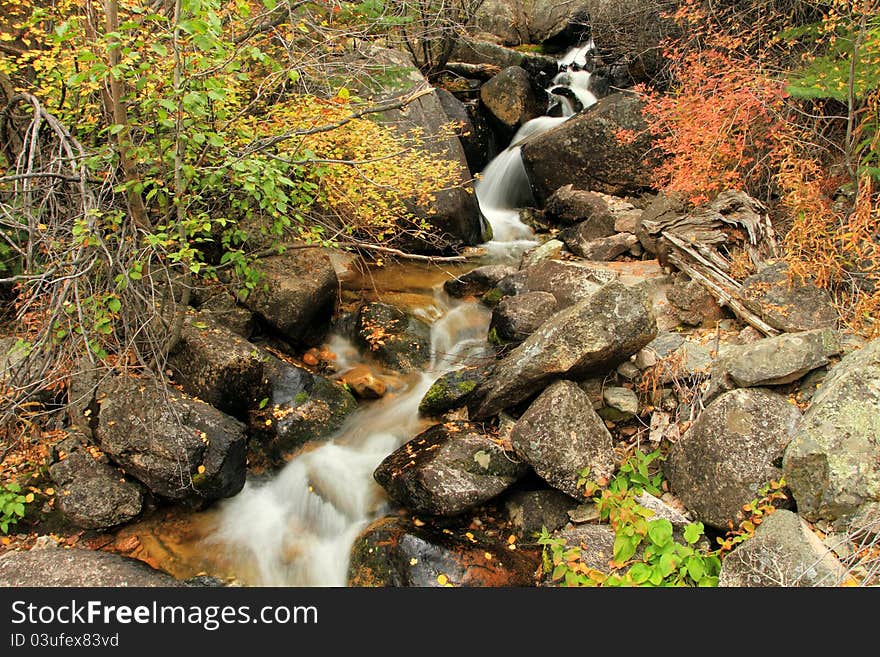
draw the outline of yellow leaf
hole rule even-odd
[[[205,466],[203,465],[199,465],[197,469],[198,474],[203,474],[206,470]]]
[[[517,539],[518,538],[514,535],[510,535],[507,540],[508,543],[511,544],[515,543]]]
[[[448,577],[444,574],[439,574],[437,578],[438,583],[442,586],[446,585],[448,581]]]
[[[45,494],[50,496],[55,494],[55,489],[50,487],[45,489]]]
[[[25,502],[28,503],[33,502],[34,498],[34,494],[32,493],[28,493],[25,497]]]
[[[411,558],[410,561],[410,565],[414,566],[415,565],[418,563],[418,559],[416,558]]]

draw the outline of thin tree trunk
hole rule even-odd
[[[135,163],[130,156],[131,135],[127,112],[124,103],[124,83],[113,73],[113,69],[119,65],[121,60],[119,46],[114,44],[108,51],[110,69],[109,78],[108,109],[114,123],[121,127],[116,135],[120,164],[127,187],[127,197],[132,217],[138,226],[146,230],[151,227],[139,191],[135,188],[140,180]],[[119,25],[117,0],[105,0],[105,33],[117,33]]]

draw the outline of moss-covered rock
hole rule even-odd
[[[419,413],[426,416],[438,416],[448,411],[473,404],[474,398],[474,392],[479,382],[485,379],[491,371],[491,365],[484,365],[480,366],[467,367],[450,372],[437,379],[425,394],[419,404]]]

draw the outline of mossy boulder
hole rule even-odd
[[[445,374],[436,380],[425,394],[419,404],[419,411],[421,415],[430,416],[438,416],[448,411],[474,404],[474,393],[479,382],[485,379],[491,371],[491,364],[461,368]]]

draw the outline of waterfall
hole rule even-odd
[[[507,148],[496,156],[483,170],[475,185],[476,197],[481,211],[493,229],[493,239],[482,246],[497,260],[513,257],[524,249],[535,245],[532,229],[521,221],[520,210],[534,204],[530,183],[521,156],[521,142],[530,136],[548,131],[574,115],[579,110],[595,104],[598,100],[589,90],[590,76],[588,59],[596,49],[592,41],[585,45],[573,48],[558,60],[559,71],[547,89],[550,98],[548,113],[557,105],[561,105],[562,117],[542,116],[527,121],[518,129]]]
[[[421,400],[436,378],[477,358],[485,359],[493,353],[486,339],[491,312],[480,302],[452,300],[438,287],[432,307],[424,314],[437,318],[431,325],[431,363],[427,370],[412,377],[404,387],[357,409],[329,441],[309,446],[269,480],[249,479],[239,494],[220,503],[216,528],[202,548],[221,552],[242,584],[261,586],[346,586],[351,545],[367,524],[390,510],[385,493],[372,477],[375,469],[386,456],[430,425],[417,411]],[[486,245],[492,260],[500,260],[535,244],[531,229],[520,221],[519,209],[534,202],[520,154],[520,143],[528,137],[551,129],[575,114],[575,101],[585,107],[596,101],[588,91],[589,73],[583,69],[592,44],[569,51],[560,61],[560,71],[548,91],[563,107],[563,117],[542,116],[528,121],[518,129],[509,146],[488,164],[475,188],[481,210],[493,227],[494,239]],[[341,336],[332,336],[328,344],[345,368],[358,364],[359,350]]]
[[[476,357],[487,358],[490,349],[486,337],[491,312],[481,304],[457,302],[438,289],[435,301],[440,318],[433,323],[431,331],[432,360],[429,367],[404,389],[359,408],[330,440],[296,456],[271,480],[260,482],[249,480],[238,495],[221,503],[217,527],[205,547],[223,550],[242,581],[252,586],[346,586],[350,547],[362,528],[389,509],[383,489],[373,480],[373,470],[390,453],[427,426],[417,409],[420,401],[436,378]],[[337,335],[330,343],[349,360],[355,347]]]

